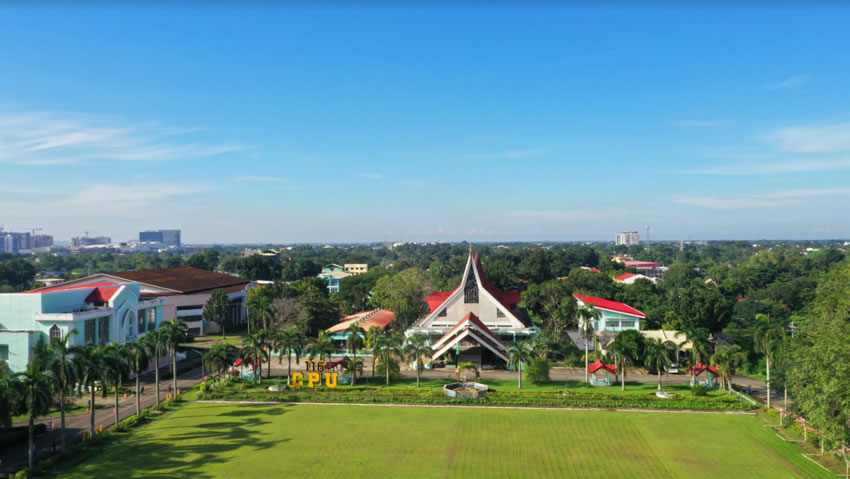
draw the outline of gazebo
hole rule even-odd
[[[688,367],[688,372],[691,376],[691,386],[698,385],[702,385],[712,389],[717,386],[717,378],[720,376],[717,368],[713,366],[708,366],[698,363],[695,368]]]
[[[610,386],[612,382],[612,376],[616,376],[617,373],[616,366],[611,364],[605,364],[600,360],[598,359],[587,367],[590,375],[591,384],[595,386]]]

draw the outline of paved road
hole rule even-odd
[[[24,443],[0,450],[0,459],[3,463],[0,467],[0,477],[22,469],[27,463],[27,444],[25,440]],[[36,437],[36,454],[37,460],[53,456],[52,444],[55,439],[57,451],[60,446],[59,431],[59,415],[50,418],[42,419],[37,423],[46,423],[51,420],[57,425],[55,432],[46,432]],[[81,440],[84,432],[89,432],[90,419],[87,413],[66,416],[66,440],[69,445]],[[95,428],[102,426],[106,429],[114,424],[113,408],[114,402],[114,396],[109,396],[104,400],[98,393],[95,404],[102,404],[108,407],[95,410]],[[201,372],[200,367],[178,376],[178,388],[185,389],[199,383],[201,379]],[[127,399],[120,398],[119,403],[119,421],[135,414],[135,395],[129,395]],[[142,396],[142,408],[155,405],[155,390],[154,383],[152,378],[141,383],[145,385],[145,390]],[[160,390],[161,401],[166,398],[171,380],[161,381]],[[18,421],[14,425],[27,425],[28,421]]]

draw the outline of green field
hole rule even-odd
[[[270,406],[191,403],[165,418],[126,435],[84,463],[60,474],[64,478],[188,477],[199,478],[353,477],[372,478],[490,477],[719,478],[734,477],[749,478],[834,477],[802,456],[797,445],[782,441],[755,416],[747,415],[460,408],[331,406],[310,405]]]

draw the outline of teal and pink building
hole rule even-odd
[[[72,345],[107,344],[114,342],[124,344],[158,328],[163,321],[163,308],[166,298],[142,298],[139,283],[124,283],[105,281],[91,284],[68,284],[21,293],[0,294],[0,360],[5,361],[5,367],[13,372],[19,372],[25,370],[34,348],[41,339],[47,342],[52,338],[60,338],[76,328],[77,333],[71,341]]]

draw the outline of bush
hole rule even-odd
[[[698,384],[691,387],[691,395],[693,396],[700,397],[707,396],[709,390],[706,386],[699,384]]]
[[[396,380],[400,379],[400,367],[397,361],[391,358],[389,362],[390,368],[390,380]],[[380,361],[375,368],[375,376],[385,378],[386,376],[386,363]]]
[[[525,373],[526,377],[534,384],[545,384],[551,381],[549,376],[550,366],[549,361],[544,358],[533,358],[527,363]]]

